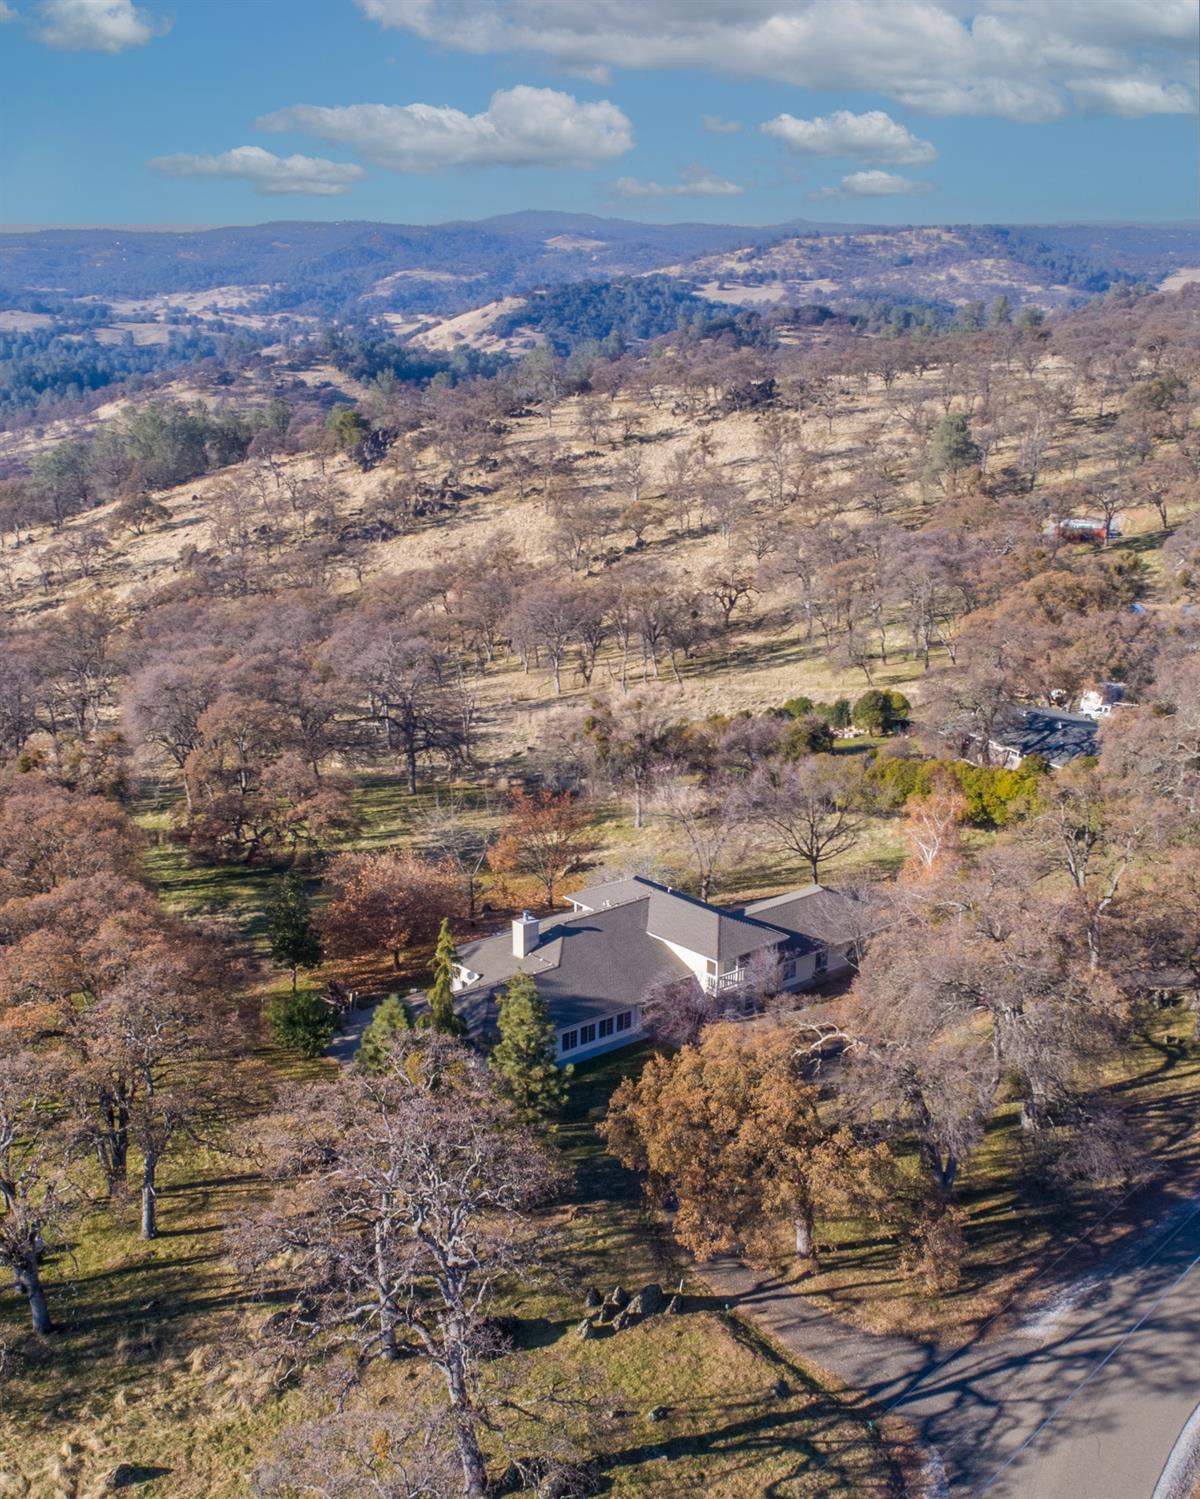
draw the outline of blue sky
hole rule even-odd
[[[9,223],[242,223],[290,217],[432,222],[536,207],[647,218],[766,223],[802,218],[871,223],[1194,219],[1197,215],[1196,0],[172,0],[0,0],[0,220]]]

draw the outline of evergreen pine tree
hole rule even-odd
[[[429,1023],[435,1031],[462,1037],[466,1032],[465,1024],[455,1012],[453,1002],[453,967],[457,956],[448,920],[444,918],[441,924],[433,961],[433,981],[428,991]]]
[[[565,1102],[571,1067],[560,1069],[555,1064],[556,1051],[555,1032],[544,1000],[530,975],[519,973],[511,979],[500,1001],[498,1024],[501,1039],[491,1054],[491,1067],[499,1076],[523,1119],[535,1122],[559,1111]]]
[[[269,1021],[279,1041],[284,1045],[297,1051],[303,1056],[315,1058],[324,1054],[331,1042],[336,1030],[336,1021],[333,1009],[317,991],[306,989],[274,999],[267,1010]]]
[[[943,416],[932,438],[926,469],[927,475],[936,478],[948,473],[954,475],[960,470],[979,464],[983,452],[972,437],[966,416],[959,412],[949,412]]]
[[[398,1035],[412,1030],[412,1021],[407,1007],[397,994],[388,995],[376,1010],[362,1037],[356,1059],[360,1068],[369,1073],[379,1073],[384,1071],[393,1040]]]
[[[297,989],[298,968],[310,969],[319,965],[323,957],[323,944],[312,922],[308,899],[298,875],[291,871],[283,879],[266,913],[268,942],[272,958],[278,965],[290,968],[293,994]]]

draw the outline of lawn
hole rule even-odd
[[[327,1408],[315,1390],[275,1388],[272,1369],[256,1356],[255,1330],[269,1310],[238,1284],[222,1255],[221,1231],[260,1199],[264,1185],[243,1157],[201,1149],[168,1170],[161,1202],[162,1237],[148,1245],[137,1240],[134,1203],[94,1214],[82,1225],[70,1255],[46,1266],[61,1329],[43,1350],[32,1347],[13,1297],[0,1304],[0,1339],[22,1355],[0,1409],[0,1497],[90,1499],[119,1462],[141,1471],[137,1494],[156,1499],[230,1499],[247,1494],[247,1473],[267,1454],[283,1426]],[[692,1286],[679,1316],[664,1315],[585,1343],[574,1337],[586,1286],[638,1288],[653,1280],[672,1290],[682,1271],[658,1225],[643,1213],[636,1181],[603,1152],[594,1127],[616,1082],[645,1058],[636,1047],[581,1069],[558,1140],[577,1172],[574,1191],[554,1212],[562,1243],[543,1285],[521,1285],[502,1308],[518,1318],[515,1352],[502,1363],[521,1389],[568,1391],[583,1383],[600,1399],[599,1450],[606,1494],[663,1496],[702,1491],[715,1497],[900,1494],[897,1461],[860,1417]],[[318,1076],[329,1064],[294,1064],[283,1054],[263,1049],[245,1063],[256,1087],[288,1074]],[[416,1374],[411,1365],[374,1368],[360,1398],[370,1405],[394,1398]],[[649,1421],[653,1407],[666,1407],[665,1419]]]
[[[648,1048],[633,1047],[580,1067],[558,1140],[576,1171],[575,1189],[562,1216],[565,1240],[557,1265],[562,1284],[523,1291],[511,1306],[521,1319],[516,1358],[518,1377],[606,1391],[598,1443],[607,1494],[665,1496],[701,1492],[716,1496],[890,1495],[902,1492],[896,1460],[866,1422],[693,1282],[655,1217],[644,1212],[638,1181],[603,1151],[595,1128],[618,1081],[642,1065]],[[659,1314],[624,1330],[582,1342],[574,1335],[589,1285],[605,1293],[620,1283],[631,1294],[652,1281],[672,1292],[684,1277],[681,1315]],[[649,1411],[664,1407],[664,1419],[650,1422]]]

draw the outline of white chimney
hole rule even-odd
[[[513,920],[512,925],[514,957],[524,958],[536,947],[539,933],[539,920],[525,910],[519,918]]]

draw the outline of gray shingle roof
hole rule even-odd
[[[640,876],[627,876],[574,892],[566,898],[592,912],[646,898],[649,890],[666,888],[655,882]]]
[[[1058,768],[1075,757],[1098,754],[1098,726],[1095,720],[1087,716],[1037,707],[1013,704],[1001,712],[991,737],[994,742],[1025,757],[1032,754],[1041,754],[1051,766]]]
[[[577,892],[569,898],[596,911],[648,898],[650,906],[646,930],[653,936],[714,960],[731,961],[778,942],[778,933],[738,912],[723,909],[641,876],[633,876]]]
[[[656,979],[686,977],[691,970],[665,943],[718,960],[723,969],[763,949],[785,946],[789,952],[807,952],[825,944],[848,941],[858,928],[847,908],[856,904],[848,897],[816,885],[750,904],[740,910],[719,908],[642,877],[631,877],[577,892],[570,898],[589,910],[541,920],[537,945],[522,959],[514,955],[511,928],[461,947],[459,961],[481,977],[456,995],[455,1006],[474,1032],[494,1027],[500,990],[519,971],[533,977],[558,1029],[632,1009]]]
[[[779,932],[760,923],[710,905],[700,900],[671,891],[659,890],[651,895],[647,929],[652,935],[721,962],[734,961],[763,948],[778,945]]]
[[[744,914],[793,934],[793,942],[810,949],[817,946],[849,942],[862,935],[864,920],[862,902],[840,892],[813,884],[802,889],[748,903],[743,909]]]
[[[524,959],[514,957],[510,929],[460,949],[460,959],[482,977],[456,997],[456,1007],[473,1030],[495,1018],[495,993],[519,970],[533,976],[558,1028],[620,1012],[637,1004],[651,983],[660,978],[685,978],[687,966],[660,942],[647,938],[648,896],[606,910],[542,921],[539,945]]]

